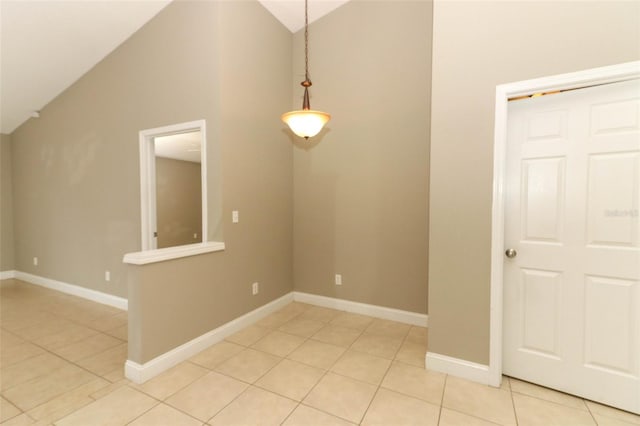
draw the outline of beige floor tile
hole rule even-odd
[[[283,424],[283,426],[349,426],[355,424],[339,418],[310,407],[301,404],[294,410]]]
[[[355,329],[362,330],[366,329],[373,320],[373,318],[368,316],[346,312],[343,312],[334,318],[331,322],[331,324]]]
[[[494,426],[498,424],[491,422],[475,417],[470,416],[456,411],[445,408],[442,408],[440,416],[439,426]]]
[[[402,339],[392,338],[385,336],[364,333],[355,341],[351,347],[351,349],[377,356],[389,359],[393,359],[395,356],[402,343]]]
[[[0,400],[0,423],[17,416],[23,412],[10,402],[3,397]]]
[[[0,370],[0,375],[2,379],[0,385],[3,391],[17,385],[34,379],[48,373],[59,369],[71,364],[54,355],[46,352],[42,354],[14,364]]]
[[[591,413],[598,426],[636,426],[638,423],[632,423],[621,420],[615,418],[607,417],[600,415],[601,414]]]
[[[27,426],[34,425],[35,423],[36,422],[25,413],[22,414],[17,416],[10,419],[3,423],[2,422],[2,426]]]
[[[201,426],[202,422],[183,413],[170,406],[163,404],[158,404],[150,410],[127,425],[134,426]]]
[[[114,337],[101,333],[97,333],[87,338],[75,343],[52,350],[56,354],[70,361],[77,361],[97,354],[123,343],[123,341]]]
[[[87,327],[103,332],[127,325],[128,321],[128,315],[126,311],[115,315],[114,315],[97,319],[89,322],[86,325]]]
[[[297,317],[285,323],[277,329],[281,331],[291,334],[306,338],[310,337],[319,331],[325,325],[323,322],[311,320],[304,319],[300,319]]]
[[[440,405],[442,398],[445,382],[446,375],[436,372],[398,362],[393,362],[381,385],[383,387],[403,394],[421,399],[434,404]]]
[[[111,382],[104,379],[109,384],[106,386],[93,392],[89,395],[92,399],[97,400],[102,398],[120,388],[124,386],[130,385],[132,383],[127,379],[123,379],[117,382]]]
[[[97,354],[77,361],[77,364],[100,376],[102,376],[112,372],[115,370],[123,370],[127,357],[127,343],[123,343],[119,345]]]
[[[207,423],[212,426],[253,425],[280,425],[293,410],[296,406],[296,402],[270,392],[255,387],[251,387],[232,402]]]
[[[353,329],[329,324],[327,325],[312,336],[312,339],[331,344],[344,347],[348,347],[362,334],[362,330]]]
[[[188,362],[183,362],[148,381],[141,385],[133,386],[138,390],[143,392],[159,400],[163,400],[184,388],[209,372],[207,369]]]
[[[387,359],[378,357],[364,353],[351,350],[349,350],[332,366],[331,371],[351,378],[370,383],[375,385],[379,385],[389,368],[391,361]]]
[[[307,320],[320,321],[325,323],[329,322],[341,313],[341,311],[336,310],[328,308],[316,306],[312,306],[301,314],[298,318]]]
[[[258,380],[255,384],[257,386],[297,401],[301,401],[324,375],[325,371],[317,368],[293,361],[285,359],[277,365],[264,376]]]
[[[302,344],[306,339],[290,334],[281,332],[276,330],[269,333],[252,345],[252,348],[275,355],[282,357],[286,356]]]
[[[215,372],[210,372],[182,390],[172,396],[164,402],[202,421],[206,421],[215,415],[248,387],[247,384]]]
[[[3,395],[23,411],[27,411],[60,395],[95,379],[94,375],[84,370],[73,365],[68,365],[63,367],[29,381],[15,386],[3,392]]]
[[[411,327],[410,325],[393,321],[382,319],[374,319],[370,325],[366,328],[365,332],[372,334],[380,335],[396,339],[404,339],[407,335]]]
[[[408,333],[406,337],[406,341],[427,345],[428,339],[428,330],[426,327],[412,326]]]
[[[17,345],[4,346],[4,342],[0,342],[2,345],[0,355],[0,366],[5,367],[44,353],[44,350],[39,347],[27,342]]]
[[[68,426],[77,425],[79,426],[124,425],[136,418],[156,405],[157,401],[146,395],[127,386],[123,386],[102,398],[88,405],[56,422],[56,426]]]
[[[120,366],[110,372],[103,375],[102,377],[107,380],[113,383],[115,383],[121,380],[125,379],[124,372],[124,367]]]
[[[329,369],[345,351],[345,348],[325,343],[312,340],[308,340],[288,356],[288,358],[305,364],[324,369]]]
[[[587,411],[572,408],[562,405],[516,393],[513,393],[513,399],[517,417],[518,425],[523,426],[563,426],[578,425],[583,426],[596,425],[591,414]]]
[[[273,355],[251,349],[247,349],[242,352],[234,356],[218,366],[215,370],[219,372],[243,381],[249,383],[253,383],[267,372],[281,360],[281,358]]]
[[[117,327],[113,329],[107,330],[103,333],[105,333],[119,339],[123,341],[128,341],[128,325],[122,325],[124,326]]]
[[[500,387],[501,389],[511,391],[510,378],[506,376],[503,375],[502,378],[502,382]]]
[[[244,350],[244,346],[229,342],[222,341],[204,350],[190,359],[191,362],[200,365],[209,369],[213,369],[220,364],[228,359]]]
[[[589,410],[595,415],[619,420],[634,424],[640,425],[640,416],[608,406],[594,402],[590,401],[585,401],[586,405],[587,405]]]
[[[447,379],[443,401],[443,407],[450,408],[457,411],[504,425],[516,425],[513,405],[510,392],[458,378],[449,375]]]
[[[358,381],[342,376],[331,373],[327,373],[305,399],[304,404],[355,423],[359,423],[368,407],[376,391],[376,387],[370,384]]]
[[[308,304],[300,302],[292,302],[282,308],[277,312],[285,314],[293,314],[298,315],[304,313],[315,306]]]
[[[291,320],[300,315],[300,312],[283,312],[279,311],[272,314],[258,321],[255,325],[260,327],[272,329],[276,329],[285,323]]]
[[[76,325],[69,321],[50,314],[46,314],[46,316],[39,316],[33,320],[33,324],[27,327],[17,329],[11,331],[17,336],[29,341],[34,341],[41,338],[59,333],[70,327]],[[3,323],[3,328],[7,325]]]
[[[564,405],[569,407],[584,410],[588,410],[583,400],[580,398],[554,390],[516,379],[511,379],[510,384],[511,391],[517,393],[522,394],[552,402]]]
[[[95,401],[90,395],[109,385],[109,382],[103,379],[97,378],[85,384],[70,391],[56,397],[28,411],[29,416],[37,421],[37,423],[49,424],[64,417],[77,410]]]
[[[259,340],[263,337],[270,332],[270,329],[262,327],[256,325],[252,325],[226,338],[226,341],[230,342],[244,346],[250,346]]]
[[[0,331],[0,343],[3,349],[8,348],[26,343],[26,341],[18,336],[4,329]]]
[[[416,343],[405,340],[396,354],[395,360],[419,367],[425,368],[425,358],[427,350],[426,344]]]
[[[34,343],[50,350],[60,348],[82,340],[97,333],[95,330],[75,324],[71,324],[62,331],[58,333],[44,336],[33,340]]]
[[[439,405],[434,405],[418,399],[407,396],[381,388],[376,394],[363,420],[362,425],[369,426],[405,425],[428,426],[430,425],[437,426],[438,422],[440,409]]]

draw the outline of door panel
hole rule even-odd
[[[638,212],[640,199],[640,82],[635,80],[512,102],[509,106],[506,188],[505,247],[517,249],[518,255],[504,263],[504,370],[505,374],[632,411],[640,414],[640,233]]]

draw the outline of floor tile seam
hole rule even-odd
[[[89,358],[93,356],[97,356],[109,350],[114,348],[115,346],[104,351],[100,353],[92,355],[81,360],[73,361],[67,359],[50,350],[35,343],[31,343],[39,347],[50,354],[76,367],[81,369],[97,378],[103,379],[110,383],[114,383],[109,380],[104,378],[104,375],[100,375],[77,363],[78,362]],[[105,373],[108,374],[115,370]],[[37,377],[42,377],[41,375]],[[26,382],[21,382],[24,383]]]
[[[519,425],[519,422],[518,415],[514,398],[514,393],[510,385],[509,387],[509,391],[512,409],[516,425],[517,426]]]
[[[132,388],[145,394],[164,403],[170,398],[202,378],[214,370],[209,370],[203,367],[201,367],[208,371],[199,376],[195,379],[174,391],[162,399],[159,398],[142,389],[143,384],[136,384],[128,379],[126,378],[124,379],[128,381],[127,386],[132,387]],[[185,361],[182,363],[180,363],[171,368],[174,368],[185,363],[187,363],[190,361]],[[199,367],[199,365],[191,363],[193,365]],[[128,383],[132,383],[135,387],[133,387]],[[147,383],[153,379],[151,379],[144,383],[146,383]]]
[[[289,418],[298,408],[301,404],[301,401],[297,401],[297,403],[296,405],[287,415],[279,424],[280,426],[284,425]]]
[[[104,378],[95,373],[79,365],[74,362],[69,360],[51,351],[50,350],[35,343],[31,342],[34,345],[38,347],[53,356],[60,359],[65,362],[77,367],[99,378]],[[34,377],[30,379],[16,384],[8,388],[2,390],[3,394],[10,389],[34,380],[50,374],[50,372],[47,372],[40,375]],[[21,361],[11,365],[16,365],[22,362],[27,361],[38,356],[45,355],[43,354],[39,354],[37,355]]]
[[[205,423],[207,422],[195,417],[191,414],[185,411],[178,407],[172,405],[164,400],[158,400],[157,398],[150,396],[159,402],[148,410],[141,414],[135,419],[131,420],[127,425],[132,423],[140,417],[141,417],[148,412],[160,405],[165,405],[199,422]],[[149,395],[146,392],[145,395]],[[136,390],[138,389],[133,389]]]
[[[465,416],[480,420],[483,422],[489,423],[493,425],[500,426],[505,426],[503,425],[495,422],[491,420],[474,415],[461,411],[458,409],[443,406],[442,405],[441,410],[446,409],[450,411],[452,411]]]
[[[105,380],[109,382],[108,380],[101,377],[94,377],[70,389],[64,391],[60,393],[57,393],[50,398],[45,401],[43,401],[37,405],[26,410],[19,409],[25,413],[32,411],[42,406],[67,393],[72,392],[76,390],[85,385],[91,381],[97,378]],[[30,382],[41,379],[50,374],[46,374],[21,383],[21,385],[27,384]],[[9,401],[14,405],[17,406],[14,402],[9,399],[6,394],[6,389],[2,393],[2,397]],[[96,374],[90,373],[94,376]],[[88,394],[87,397],[91,398]],[[17,387],[15,386],[9,389]]]
[[[559,402],[548,399],[538,396],[529,394],[522,392],[511,390],[512,395],[516,394],[527,397],[546,402],[566,408],[569,408],[578,411],[585,412],[590,411],[587,405],[584,401],[584,399],[580,397],[575,395],[565,394],[565,395],[580,399],[582,401],[585,408],[583,409],[572,406]],[[544,388],[547,389],[549,388]]]
[[[309,403],[305,404],[303,400],[300,404],[300,405],[304,405],[306,407],[319,411],[323,413],[337,418],[348,422],[349,423],[354,424],[354,422],[351,420],[334,413],[331,413],[323,409],[307,404]],[[355,423],[357,424],[359,424],[360,423]]]
[[[18,407],[12,402],[3,395],[0,394],[0,396],[13,406],[18,412],[19,413],[6,419],[1,422],[4,423],[11,419],[12,419],[24,413],[26,414],[26,412],[22,410]]]
[[[572,406],[536,396],[515,391],[511,390],[512,398],[514,393],[519,395],[555,405],[561,407],[573,410],[580,412],[588,412],[592,414],[591,411],[583,398],[581,398],[575,395],[569,395],[578,398],[583,401],[584,405],[587,409],[583,409],[577,408]],[[613,417],[605,416],[604,417],[611,418]],[[515,407],[515,400],[514,405]]]
[[[435,405],[439,405],[434,402],[421,397],[404,392],[400,390],[388,387],[384,385],[384,380],[380,385],[379,387],[383,388],[383,389],[397,393],[402,395],[408,397],[422,401],[428,403]],[[440,405],[442,405],[444,409],[445,408],[449,408],[450,407],[445,407],[442,403],[442,399]],[[444,388],[443,390],[443,395],[444,393]]]
[[[444,396],[446,389],[448,377],[447,373],[444,378],[443,388],[442,393],[440,400],[438,415],[437,425],[439,425],[442,417],[442,413],[444,400]]]
[[[120,341],[113,345],[105,348],[97,352],[78,359],[74,361],[68,359],[61,355],[58,355],[54,350],[62,349],[63,348],[81,343],[87,338],[81,340],[62,347],[49,350],[50,352],[57,355],[61,357],[69,362],[79,362],[84,360],[98,355],[114,348],[120,345],[129,343],[127,341],[123,341],[117,337],[106,334],[106,333],[99,332],[96,334],[86,338],[93,337],[99,334],[103,334],[108,337],[111,337]]]
[[[359,426],[363,422],[368,412],[380,389],[380,385],[378,385],[375,390],[373,396],[367,405],[366,409],[365,409],[357,423]]]

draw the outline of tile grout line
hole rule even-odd
[[[444,382],[443,387],[440,404],[439,408],[437,424],[439,425],[442,417],[442,413],[444,402],[444,398],[446,390],[447,382],[449,376],[447,373],[444,378]]]

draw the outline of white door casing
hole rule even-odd
[[[554,95],[511,102],[509,106],[508,137],[505,181],[504,246],[518,251],[517,257],[504,261],[504,373],[631,411],[640,413],[640,233],[638,212],[640,199],[640,81],[633,80],[570,91]]]

